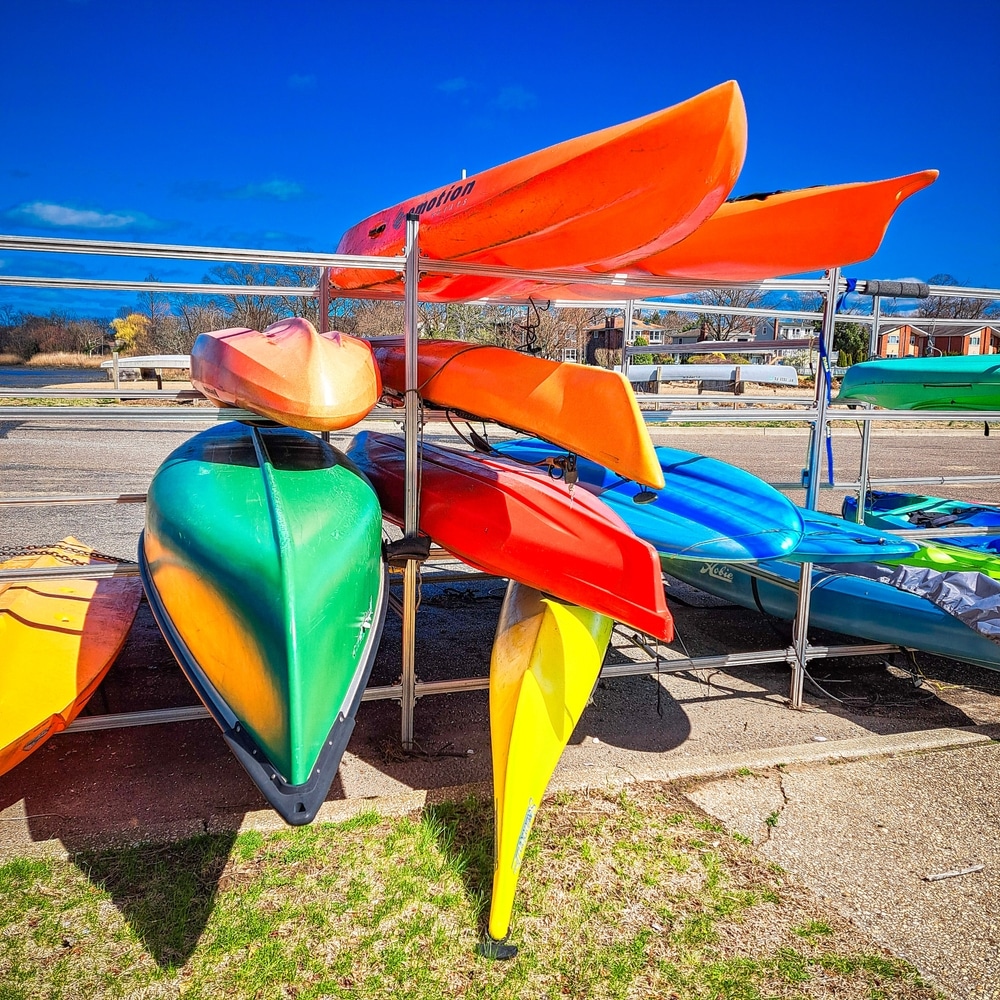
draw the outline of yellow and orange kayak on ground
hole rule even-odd
[[[527,841],[545,789],[595,687],[612,632],[613,622],[606,616],[555,600],[519,583],[510,582],[503,604],[491,658],[489,697],[495,815],[495,867],[488,930],[494,948],[508,933],[514,896]]]
[[[598,265],[607,270],[658,252],[689,235],[723,203],[735,183],[745,158],[747,131],[745,106],[737,83],[729,81],[670,108],[543,149],[382,210],[350,228],[340,240],[337,253],[396,257],[404,251],[407,213],[420,215],[420,253],[430,258],[532,269]],[[401,290],[398,272],[342,268],[332,272],[333,287],[346,291],[389,285]]]
[[[96,580],[74,579],[0,583],[0,775],[21,762],[53,734],[64,730],[81,711],[120,652],[135,616],[142,592],[140,579],[127,577]],[[0,569],[44,569],[104,562],[88,547],[69,536],[61,542],[0,563]]]
[[[245,328],[226,329],[198,335],[191,352],[191,384],[218,405],[243,408],[280,423],[307,430],[336,430],[351,426],[373,409],[381,394],[379,374],[367,342],[336,331],[320,334],[307,320],[295,317],[271,325],[262,332]]]
[[[622,374],[597,367],[550,361],[504,348],[450,340],[419,340],[417,350],[417,384],[421,398],[436,405],[456,409],[533,434],[614,470],[621,476],[659,489],[664,485],[662,469],[629,381]],[[400,393],[405,390],[405,345],[402,337],[372,339],[371,343],[384,386]]]

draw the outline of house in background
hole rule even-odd
[[[971,321],[967,326],[951,326],[935,331],[932,323],[921,326],[906,324],[881,330],[878,339],[877,356],[885,358],[902,357],[924,357],[930,355],[975,355],[1000,353],[1000,326]]]
[[[908,323],[880,331],[877,347],[877,355],[884,358],[905,357],[922,357],[926,355],[929,333],[925,330]]]
[[[603,326],[590,327],[584,331],[586,359],[587,364],[596,364],[596,350],[621,350],[623,343],[624,316],[607,316]],[[670,342],[667,327],[657,324],[651,324],[637,318],[632,322],[632,334],[628,345],[633,345],[636,337],[642,336],[650,346],[662,346]],[[564,358],[562,360],[577,360],[577,358]]]

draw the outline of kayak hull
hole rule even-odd
[[[723,462],[680,449],[657,447],[654,454],[665,483],[647,503],[638,488],[599,464],[577,457],[576,468],[581,484],[590,488],[628,524],[635,534],[651,543],[663,559],[685,558],[736,561],[772,558],[790,554],[803,538],[803,522],[799,511],[787,498],[752,474]],[[539,439],[515,439],[492,446],[500,455],[537,466],[559,457],[559,450]]]
[[[934,537],[934,528],[956,528],[960,527],[1000,529],[1000,507],[922,495],[879,491],[870,491],[865,501],[864,520],[867,525],[889,531],[925,529],[929,538]],[[1000,554],[1000,536],[978,534],[966,536],[947,536],[945,540],[948,544]],[[848,522],[856,520],[857,498],[848,496],[843,502],[842,515]]]
[[[545,789],[595,687],[612,632],[611,618],[543,596],[539,591],[511,581],[502,607],[491,659],[489,694],[495,817],[495,868],[488,928],[491,938],[501,941],[508,933],[514,896],[526,843]]]
[[[288,428],[256,428],[234,422],[196,435],[166,458],[149,487],[145,530],[140,542],[140,567],[152,610],[177,660],[258,788],[289,824],[310,822],[330,787],[371,668],[385,615],[388,588],[381,552],[381,515],[371,484],[338,452],[311,434]]]
[[[420,252],[430,258],[530,269],[599,264],[607,268],[655,252],[690,234],[722,204],[738,177],[745,155],[747,126],[743,100],[736,82],[727,82],[675,106],[638,119],[548,147],[376,213],[348,230],[338,244],[337,253],[394,256],[404,252],[407,214],[420,216]],[[400,285],[398,272],[343,268],[332,271],[333,286],[344,291],[386,284]],[[430,292],[436,279],[426,278]]]
[[[664,482],[649,434],[628,380],[618,373],[595,367],[550,361],[502,348],[449,340],[420,340],[417,351],[417,381],[422,398],[436,405],[457,409],[531,433],[544,434],[547,440],[610,467],[624,477],[659,488]],[[405,347],[402,338],[382,338],[371,343],[384,386],[402,394],[405,388]]]
[[[1000,408],[1000,357],[993,355],[889,359],[875,360],[852,365],[844,375],[836,402],[865,402],[891,409],[992,410]]]
[[[308,320],[292,318],[272,325],[262,332],[244,328],[227,329],[198,335],[191,351],[191,383],[220,407],[231,406],[246,409],[279,423],[309,430],[339,430],[353,425],[370,412],[381,395],[381,381],[367,342],[335,331],[319,335]]]
[[[906,558],[917,553],[919,547],[917,543],[882,530],[846,522],[842,519],[821,511],[801,509],[800,513],[803,519],[804,533],[801,541],[787,558],[791,561],[800,563],[807,562],[829,564],[867,562]]]
[[[86,705],[121,650],[133,622],[142,593],[141,583],[135,578],[44,580],[0,584],[0,743],[0,775],[22,762],[52,735],[65,729]],[[88,547],[69,537],[41,551],[3,561],[0,569],[42,569],[106,563]]]
[[[880,181],[815,187],[727,201],[687,238],[654,255],[635,260],[627,268],[578,268],[578,280],[567,284],[564,278],[494,279],[461,277],[434,284],[426,290],[427,297],[447,302],[465,296],[523,300],[528,296],[572,300],[642,299],[650,295],[649,277],[671,279],[671,294],[701,291],[701,282],[754,281],[847,265],[867,259],[877,251],[897,207],[909,196],[934,182],[938,171],[930,170]],[[588,276],[598,271],[614,272],[614,283],[587,283]]]
[[[485,572],[515,580],[572,603],[600,612],[665,641],[672,639],[673,623],[664,598],[658,559],[652,547],[635,536],[614,512],[581,488],[573,491],[541,474],[501,460],[490,460],[424,444],[420,471],[421,493],[419,529],[461,560]],[[347,454],[371,479],[386,516],[398,524],[403,522],[405,489],[404,443],[400,438],[366,431],[355,438]]]
[[[1000,669],[1000,647],[930,601],[886,583],[829,568],[817,568],[813,570],[809,620],[811,626],[882,642],[918,649],[992,669]],[[744,607],[789,620],[795,618],[797,603],[796,589],[801,573],[800,565],[781,559],[753,566],[675,560],[669,564],[670,575],[701,590]]]

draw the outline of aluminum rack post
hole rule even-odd
[[[808,629],[811,598],[812,563],[802,563],[801,569],[795,618],[793,624],[793,650],[794,658],[789,699],[790,708],[802,709],[804,680],[808,654]],[[816,509],[822,465],[822,457],[827,421],[827,396],[829,385],[829,368],[823,361],[823,353],[817,369],[815,392],[816,419],[812,430],[807,475],[805,508],[812,510]],[[840,281],[840,267],[830,270],[821,335],[825,349],[825,358],[829,358],[833,342],[837,298]]]
[[[872,422],[867,420],[863,422],[861,452],[859,466],[858,502],[855,514],[855,523],[864,524],[864,508],[869,488],[869,472],[872,426]],[[872,325],[869,341],[868,360],[874,358],[877,352],[881,309],[881,295],[876,293],[873,297],[873,306]],[[865,404],[866,409],[872,409],[874,404]]]
[[[633,331],[634,301],[629,299],[625,304],[624,310],[623,327],[622,368],[622,373],[627,380],[628,378],[629,366],[628,347],[633,338],[632,335]]]
[[[416,536],[419,526],[418,460],[419,402],[417,387],[417,328],[418,324],[417,297],[419,274],[419,215],[408,214],[406,224],[406,259],[404,276],[405,394],[405,477],[404,533],[408,536]],[[401,743],[406,750],[412,748],[414,736],[414,713],[416,698],[415,648],[418,563],[412,559],[407,561],[404,573],[401,697]]]
[[[318,313],[317,322],[318,332],[322,334],[329,331],[330,280],[330,267],[320,267],[318,291]],[[321,439],[329,444],[331,437],[330,430],[321,431]]]

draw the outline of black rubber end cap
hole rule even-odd
[[[517,946],[509,943],[507,938],[500,940],[495,939],[488,935],[477,945],[477,953],[482,957],[500,961],[508,961],[514,958],[518,953]]]
[[[643,489],[636,493],[632,498],[634,504],[643,505],[654,502],[657,498],[657,493],[647,489]]]

